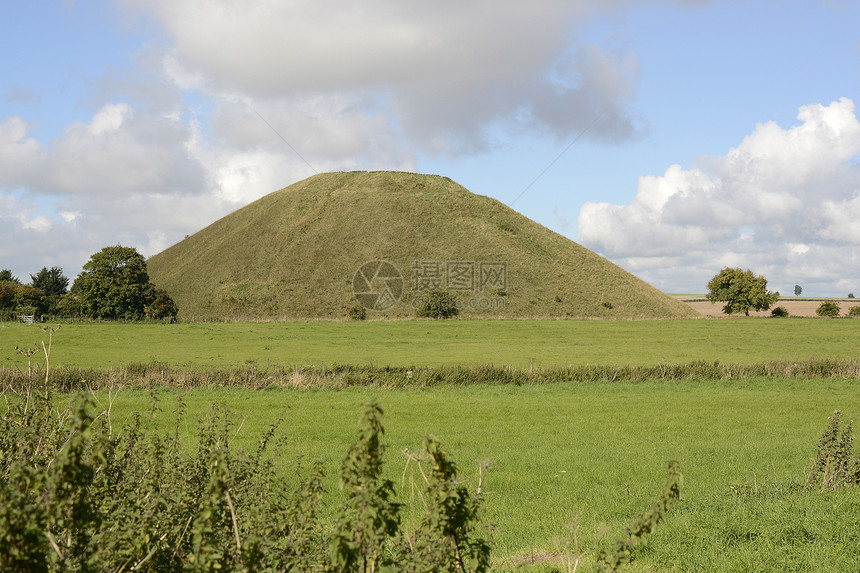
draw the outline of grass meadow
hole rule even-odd
[[[487,522],[493,523],[494,561],[499,569],[549,570],[580,554],[585,568],[594,558],[594,549],[609,548],[638,514],[651,508],[661,491],[669,459],[679,460],[684,479],[683,498],[635,559],[629,570],[692,571],[792,571],[857,570],[860,565],[860,491],[854,488],[834,492],[803,489],[817,441],[835,407],[851,417],[860,413],[860,380],[828,380],[750,379],[739,382],[691,381],[570,385],[441,387],[432,389],[379,390],[352,388],[339,391],[253,390],[235,389],[186,391],[188,439],[194,435],[194,419],[204,415],[211,403],[224,403],[234,412],[235,446],[252,449],[265,428],[287,409],[283,430],[286,437],[285,472],[298,458],[323,460],[328,473],[329,508],[338,504],[337,470],[355,434],[363,403],[376,399],[385,410],[387,472],[400,493],[400,501],[409,503],[410,475],[402,449],[419,450],[423,435],[435,434],[457,462],[462,478],[476,488],[479,460],[491,461],[483,483]],[[125,390],[114,398],[110,414],[117,428],[135,412],[148,409],[152,399],[147,391]],[[174,393],[161,394],[159,422],[167,429],[174,427]],[[106,392],[99,397],[108,406]]]
[[[860,321],[845,319],[750,319],[740,320],[609,321],[509,320],[306,322],[135,324],[87,322],[61,325],[52,354],[52,366],[103,368],[131,363],[160,362],[177,366],[233,366],[253,362],[294,366],[344,364],[410,367],[500,364],[517,368],[599,364],[628,365],[676,364],[700,361],[747,364],[778,360],[800,360],[810,358],[857,358],[860,339]],[[7,322],[0,327],[1,366],[26,366],[26,359],[13,351],[16,346],[36,346],[46,335],[39,327]]]
[[[375,399],[385,411],[386,471],[404,502],[411,502],[410,475],[403,449],[419,450],[423,435],[434,433],[458,464],[462,478],[476,488],[480,460],[491,462],[483,483],[487,523],[493,523],[493,558],[496,569],[589,570],[597,549],[609,549],[638,514],[650,509],[662,491],[668,460],[677,460],[684,477],[683,497],[625,571],[860,571],[860,487],[823,491],[804,487],[818,440],[835,408],[849,418],[860,416],[860,381],[856,378],[806,378],[748,377],[743,379],[443,386],[389,390],[364,387],[324,390],[213,388],[184,390],[186,434],[191,444],[197,423],[212,403],[224,403],[234,412],[234,447],[253,448],[260,435],[284,412],[285,473],[302,457],[306,466],[320,458],[327,469],[327,508],[336,507],[339,499],[337,471],[356,430],[364,403]],[[813,358],[857,359],[860,322],[846,319],[746,319],[650,322],[452,321],[161,324],[66,324],[54,335],[52,365],[103,368],[135,362],[199,366],[229,366],[256,361],[287,365],[371,363],[390,366],[509,365],[520,368],[597,364],[642,365],[687,363],[696,360],[744,363]],[[117,428],[153,403],[150,391],[125,387],[116,394],[101,390],[97,395]],[[48,338],[36,327],[6,323],[0,332],[0,367],[26,369],[26,361],[13,350]],[[173,429],[176,391],[160,390],[156,423]]]

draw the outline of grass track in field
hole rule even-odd
[[[226,402],[235,413],[235,426],[242,426],[233,445],[250,447],[287,404],[288,468],[296,456],[324,461],[329,473],[327,489],[337,492],[336,473],[355,432],[363,403],[376,398],[386,411],[386,471],[399,490],[404,467],[403,448],[418,449],[424,434],[435,433],[459,465],[462,477],[474,487],[477,459],[490,459],[494,463],[485,482],[487,519],[496,524],[494,555],[501,566],[506,558],[555,551],[565,546],[569,524],[579,523],[579,544],[609,546],[637,514],[650,508],[662,489],[668,459],[679,459],[685,480],[682,502],[677,505],[629,570],[726,571],[752,570],[855,571],[860,567],[860,490],[856,488],[835,493],[807,492],[795,488],[805,480],[815,445],[833,409],[841,408],[846,418],[860,416],[860,380],[788,380],[751,378],[744,381],[671,383],[438,387],[432,389],[312,391],[198,390],[186,393],[189,435],[193,434],[195,418],[203,414],[211,402]],[[122,391],[112,407],[115,427],[135,410],[146,410],[151,399],[145,391]],[[173,429],[173,393],[162,393],[162,421],[167,431]],[[328,503],[336,505],[338,497],[333,492]]]
[[[542,367],[593,364],[646,365],[686,363],[699,360],[746,364],[783,359],[830,358],[857,358],[860,345],[860,321],[847,319],[748,319],[617,322],[595,321],[513,321],[487,320],[368,322],[304,322],[152,324],[92,323],[65,324],[55,336],[52,366],[102,367],[158,361],[174,365],[238,365],[253,361],[286,365],[375,364],[381,366],[422,366],[487,364]],[[0,329],[0,366],[26,366],[26,359],[13,351],[16,346],[33,346],[48,336],[38,327],[6,322]]]

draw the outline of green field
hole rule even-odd
[[[403,449],[418,450],[423,435],[435,433],[460,467],[462,479],[475,486],[478,460],[492,461],[484,483],[486,520],[494,525],[493,558],[497,569],[568,570],[563,558],[584,553],[580,570],[588,570],[596,548],[609,548],[638,514],[651,508],[661,492],[668,459],[678,460],[684,477],[683,497],[646,546],[638,548],[630,571],[860,571],[860,488],[827,491],[803,488],[817,441],[835,408],[848,418],[860,415],[860,379],[748,377],[741,379],[552,384],[438,386],[431,388],[311,390],[196,389],[185,392],[187,440],[192,442],[197,422],[212,402],[226,403],[234,413],[235,447],[251,447],[286,407],[284,472],[298,459],[321,459],[327,468],[328,510],[338,504],[337,472],[366,401],[377,400],[385,410],[386,472],[400,491],[409,491]],[[644,322],[504,321],[452,321],[159,324],[65,324],[54,336],[52,366],[100,368],[155,361],[172,365],[228,367],[252,362],[288,365],[344,364],[408,366],[511,365],[522,369],[601,364],[634,365],[678,364],[699,360],[744,363],[821,358],[858,359],[860,322],[847,319],[753,319]],[[27,361],[13,351],[16,346],[32,346],[46,336],[38,327],[5,323],[0,330],[0,367],[24,369]],[[150,393],[126,388],[113,399],[111,410],[115,429],[150,406]],[[173,429],[175,392],[161,391],[159,424]],[[107,407],[109,394],[100,391],[99,398]],[[539,564],[519,565],[534,558]]]
[[[808,319],[752,319],[746,320],[606,321],[511,321],[489,320],[423,321],[211,323],[152,324],[90,323],[64,324],[55,337],[51,366],[108,367],[131,363],[159,362],[174,365],[232,366],[252,362],[289,366],[346,364],[387,366],[508,365],[519,368],[598,364],[631,365],[679,364],[702,360],[746,364],[777,360],[800,360],[810,358],[860,358],[860,321]],[[26,365],[26,360],[14,353],[15,346],[33,346],[47,336],[39,327],[6,322],[0,330],[0,366]]]
[[[860,414],[860,380],[747,380],[740,382],[630,383],[501,387],[477,386],[381,391],[353,388],[337,392],[299,391],[200,390],[184,394],[191,418],[202,414],[211,402],[227,403],[235,413],[236,447],[252,447],[264,430],[286,407],[287,465],[295,458],[322,459],[329,473],[330,507],[338,500],[336,471],[352,440],[363,403],[376,399],[385,409],[387,475],[402,492],[405,462],[402,449],[418,450],[424,434],[436,434],[458,463],[463,479],[475,486],[478,459],[493,462],[485,480],[486,520],[494,524],[494,558],[500,568],[520,558],[574,549],[569,527],[577,525],[580,548],[609,547],[636,515],[650,508],[662,489],[668,459],[679,460],[685,481],[682,500],[636,559],[642,570],[717,571],[857,570],[860,565],[860,492],[856,488],[835,492],[805,491],[800,486],[807,476],[817,440],[834,408],[841,408],[847,417]],[[143,391],[123,391],[113,402],[112,416],[117,426],[135,411],[148,409],[151,397]],[[170,395],[162,395],[164,429],[171,428],[174,420]],[[189,423],[189,440],[195,427]]]

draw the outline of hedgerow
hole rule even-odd
[[[281,387],[297,389],[363,387],[388,388],[483,384],[512,385],[559,383],[602,383],[628,381],[637,382],[667,380],[713,380],[736,379],[757,376],[804,379],[817,377],[860,378],[860,359],[823,359],[783,360],[750,364],[725,364],[717,362],[697,361],[681,364],[661,364],[645,366],[617,365],[583,365],[543,368],[519,368],[493,365],[418,367],[337,364],[330,366],[283,366],[275,364],[259,365],[255,363],[232,367],[194,367],[169,365],[161,362],[138,363],[134,362],[105,369],[64,366],[50,369],[51,385],[54,390],[63,393],[85,390],[101,390],[119,387],[181,389],[223,387],[239,387],[253,389]],[[24,391],[30,379],[45,378],[45,367],[37,363],[24,370],[0,365],[0,386],[18,392]]]

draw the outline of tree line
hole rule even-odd
[[[6,269],[0,270],[0,317],[4,320],[15,319],[20,316],[34,316],[38,320],[55,317],[121,320],[162,319],[175,319],[179,310],[167,292],[156,287],[149,279],[145,259],[134,247],[108,246],[92,255],[69,289],[70,281],[61,267],[43,268],[37,273],[30,275],[30,284],[25,284]]]

